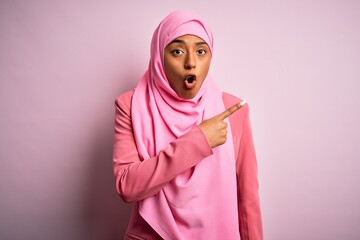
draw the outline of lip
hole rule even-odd
[[[196,83],[196,75],[192,74],[188,74],[190,75],[186,75],[184,78],[184,84],[187,89],[191,89],[195,87]]]

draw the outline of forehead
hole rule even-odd
[[[176,43],[186,45],[208,45],[203,39],[195,35],[194,35],[186,34],[188,35],[183,35],[176,38],[170,42],[167,46],[169,46]]]

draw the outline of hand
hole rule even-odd
[[[203,121],[199,126],[204,133],[207,139],[209,144],[212,148],[216,147],[225,143],[227,138],[227,124],[224,120],[247,103],[244,100],[243,102],[235,104],[235,105],[229,108],[223,112],[209,119]]]

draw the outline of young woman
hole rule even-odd
[[[262,239],[262,227],[258,193],[257,164],[250,126],[248,105],[236,97],[222,91],[208,74],[213,50],[213,38],[212,33],[206,22],[194,13],[186,11],[176,11],[169,14],[160,24],[154,33],[151,44],[151,55],[148,69],[134,90],[124,93],[116,99],[113,163],[117,190],[125,202],[134,202],[131,219],[124,239],[207,239],[205,240]]]

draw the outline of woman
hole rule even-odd
[[[154,33],[151,45],[151,55],[149,67],[135,89],[119,96],[116,101],[114,147],[113,160],[117,191],[125,202],[134,202],[131,219],[124,239],[241,239],[262,239],[262,228],[258,194],[257,165],[250,126],[248,108],[241,100],[227,93],[222,92],[208,74],[213,51],[213,39],[212,32],[204,21],[194,13],[185,11],[176,11],[169,14],[160,24]]]

